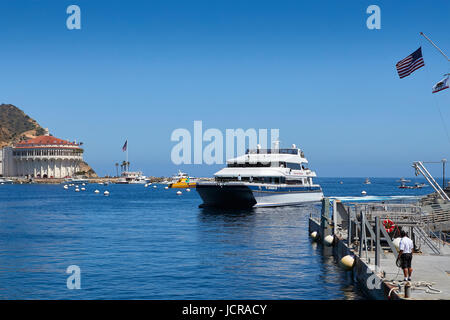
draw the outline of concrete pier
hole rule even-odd
[[[403,271],[396,266],[397,251],[393,245],[391,236],[385,231],[379,219],[373,216],[381,216],[378,207],[372,203],[370,204],[372,211],[359,210],[364,205],[359,203],[356,209],[335,200],[324,199],[320,216],[310,216],[309,223],[309,233],[316,231],[319,235],[317,242],[322,243],[325,255],[332,254],[340,261],[344,256],[349,255],[354,258],[354,264],[351,272],[354,280],[368,298],[380,300],[395,300],[399,299],[414,300],[450,300],[450,244],[438,239],[430,237],[428,233],[421,233],[425,230],[429,231],[417,218],[419,214],[413,206],[381,204],[387,210],[397,226],[402,226],[404,230],[410,230],[418,252],[414,253],[412,263],[413,272],[411,281],[407,284],[404,280]],[[332,246],[327,246],[324,242],[325,237],[330,234],[334,236],[334,240]],[[410,297],[405,297],[405,285],[411,285]],[[401,213],[401,217],[395,214],[397,211]]]

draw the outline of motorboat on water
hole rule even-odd
[[[12,184],[14,183],[13,180],[4,178],[0,178],[0,184]]]
[[[89,183],[89,179],[88,178],[80,177],[68,177],[63,180],[62,183],[67,184],[85,184]]]
[[[197,178],[191,177],[186,173],[179,170],[177,174],[177,175],[172,176],[171,180],[166,182],[167,183],[169,188],[195,188],[196,186]]]
[[[187,178],[182,178],[177,181],[173,183],[170,183],[168,187],[171,188],[195,188],[196,186],[196,181],[191,180],[191,178],[189,177]]]
[[[125,171],[123,172],[122,172],[121,176],[116,183],[119,184],[147,184],[151,182],[150,179],[143,175],[141,171],[133,171],[135,172],[129,171]]]
[[[246,208],[298,205],[310,202],[318,202],[322,200],[323,193],[320,185],[313,182],[317,174],[307,167],[308,161],[305,157],[303,151],[294,145],[290,148],[280,150],[278,141],[273,149],[263,149],[259,146],[252,150],[247,150],[246,154],[233,159],[227,160],[227,166],[214,174],[215,182],[197,181],[196,188],[204,203],[200,206]]]
[[[427,186],[425,183],[422,183],[416,182],[413,188],[416,189],[420,189]]]
[[[369,178],[366,178],[364,182],[364,184],[369,185],[367,184],[371,184],[371,182]]]
[[[413,186],[409,186],[405,184],[412,181],[410,180],[408,180],[404,178],[399,179],[401,180],[397,180],[397,182],[400,182],[400,186],[397,188],[404,189],[411,189],[412,187]]]

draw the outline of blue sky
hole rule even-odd
[[[170,152],[175,143],[170,141],[171,132],[179,127],[193,130],[193,120],[203,120],[203,128],[279,128],[282,144],[289,147],[293,142],[302,147],[319,176],[401,177],[413,175],[411,161],[450,159],[450,145],[437,109],[439,105],[446,124],[450,130],[450,90],[433,95],[430,88],[450,70],[449,64],[418,32],[423,31],[449,54],[448,22],[450,5],[448,1],[408,1],[408,5],[400,1],[236,1],[232,0],[186,1],[10,1],[0,2],[1,70],[0,103],[11,103],[22,109],[57,137],[85,142],[85,159],[102,175],[115,173],[114,163],[124,159],[121,147],[128,137],[131,169],[141,169],[148,175],[171,175],[179,168],[170,161]],[[415,50],[421,45],[426,66],[409,77],[399,80],[394,64]],[[66,7],[75,3],[81,7],[82,30],[66,29]],[[368,30],[366,8],[373,3],[381,7],[381,30]],[[186,165],[179,167],[194,175],[210,176],[219,166]]]

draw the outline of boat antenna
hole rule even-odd
[[[421,35],[425,38],[440,52],[447,60],[448,61],[450,61],[450,59],[436,44],[422,32],[420,32],[420,36]]]

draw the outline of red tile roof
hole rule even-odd
[[[38,136],[38,137],[24,141],[19,142],[14,146],[17,147],[39,146],[54,145],[58,145],[71,146],[78,147],[78,144],[64,140],[51,136]]]

